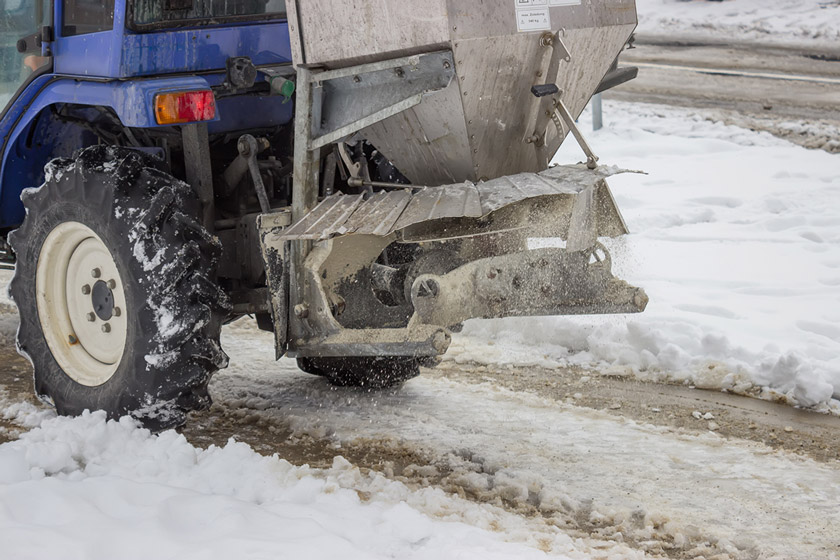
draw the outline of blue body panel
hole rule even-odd
[[[291,49],[287,22],[280,21],[194,28],[180,28],[142,33],[134,33],[126,25],[126,0],[116,0],[113,30],[68,37],[60,37],[61,25],[55,25],[56,37],[51,46],[53,54],[53,72],[39,77],[28,84],[9,107],[0,122],[0,136],[3,140],[2,159],[0,166],[0,228],[15,226],[23,220],[23,210],[18,196],[22,189],[39,185],[43,178],[43,163],[53,155],[67,155],[90,140],[82,133],[73,138],[56,138],[48,132],[49,120],[33,124],[45,108],[58,104],[69,103],[112,108],[125,126],[137,128],[157,127],[153,107],[154,96],[158,93],[204,89],[222,83],[227,59],[236,56],[249,56],[256,66],[291,63]],[[209,128],[211,133],[242,131],[288,124],[293,118],[293,105],[278,97],[238,96],[218,99],[217,116]],[[55,0],[55,22],[62,22],[62,1]]]
[[[128,78],[224,69],[227,58],[248,55],[256,66],[291,63],[291,48],[287,22],[243,24],[234,27],[216,27],[169,30],[145,33],[135,33],[125,27],[125,3],[118,3],[115,9],[115,30],[57,39],[54,46],[55,72],[59,74],[116,78]]]

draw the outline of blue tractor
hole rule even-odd
[[[33,362],[36,393],[66,415],[100,408],[113,417],[130,414],[157,428],[182,424],[188,411],[209,405],[208,380],[228,362],[219,340],[222,325],[248,314],[275,335],[277,355],[297,358],[300,368],[337,384],[376,388],[399,384],[435,363],[448,347],[451,331],[468,318],[642,311],[647,301],[643,291],[612,277],[608,253],[597,239],[627,232],[605,181],[607,176],[574,121],[593,93],[631,78],[635,71],[614,64],[636,23],[634,0],[485,1],[478,10],[470,0],[384,1],[292,0],[0,0],[0,103],[3,107],[0,179],[0,263],[16,271],[9,290],[21,314],[17,348]],[[584,149],[586,163],[548,168],[552,154],[570,132]],[[553,248],[532,248],[536,237],[562,238]]]

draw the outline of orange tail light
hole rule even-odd
[[[158,94],[155,98],[155,112],[157,124],[164,125],[178,124],[214,120],[216,113],[216,107],[214,95],[210,90]]]

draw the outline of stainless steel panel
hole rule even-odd
[[[455,58],[456,81],[444,90],[425,98],[423,103],[365,129],[361,132],[416,184],[437,185],[467,180],[476,181],[517,173],[540,171],[544,164],[537,156],[535,146],[525,141],[534,134],[534,115],[544,113],[548,100],[540,102],[529,93],[532,85],[545,83],[551,53],[539,43],[543,31],[517,32],[516,0],[430,0],[424,3],[411,0],[297,0],[295,7],[297,20],[289,24],[301,31],[301,55],[306,64],[334,68],[391,58],[404,54],[450,48]],[[563,92],[561,97],[573,115],[579,115],[636,25],[635,0],[583,0],[580,6],[549,7],[552,32],[559,32],[572,57],[561,63],[556,82]],[[554,153],[569,131],[556,131],[552,122],[548,127],[547,152]]]
[[[531,33],[506,37],[460,41],[455,51],[456,67],[459,76],[475,173],[470,179],[493,178],[524,171],[539,172],[542,167],[533,144],[526,143],[526,138],[535,132],[528,129],[533,112],[546,109],[530,92],[531,85],[541,83],[538,74],[548,71],[542,65],[543,57],[538,40]],[[567,31],[563,40],[571,55],[569,62],[561,60],[557,83],[562,92],[562,98],[575,118],[580,114],[632,31],[633,25]],[[559,135],[551,122],[548,127],[548,151],[551,155],[558,149],[568,132],[565,127]]]
[[[290,12],[290,25],[296,27],[301,37],[302,60],[296,59],[295,64],[315,65],[336,68],[439,49],[449,42],[448,18],[446,0],[360,0],[349,1],[327,0],[286,0],[287,5],[296,4]],[[297,21],[291,19],[293,9]]]
[[[453,41],[478,38],[518,34],[514,14],[515,0],[483,0],[479,2],[468,0],[449,0],[449,5],[451,37]],[[635,25],[636,21],[635,0],[583,0],[581,5],[549,7],[553,32],[562,29],[568,30],[630,24]]]
[[[385,120],[364,130],[362,134],[399,168],[401,172],[415,184],[438,185],[463,181],[474,176],[471,150],[460,95],[459,85],[454,80],[445,90],[427,96],[420,105]]]

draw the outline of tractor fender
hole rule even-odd
[[[211,89],[208,81],[201,77],[189,76],[134,80],[99,80],[52,75],[36,78],[6,111],[0,124],[0,136],[2,140],[2,158],[0,168],[0,226],[16,225],[22,217],[22,207],[18,198],[21,189],[27,186],[38,186],[33,184],[21,185],[11,179],[23,176],[34,177],[41,176],[41,170],[21,169],[31,163],[12,156],[16,142],[43,110],[52,105],[64,103],[92,106],[102,106],[112,108],[124,126],[134,128],[146,128],[161,127],[156,122],[154,104],[155,96],[160,93]],[[218,112],[214,120],[219,120]]]

